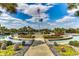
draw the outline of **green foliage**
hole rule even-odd
[[[0,3],[0,6],[4,8],[11,13],[15,13],[16,11],[17,4],[13,3]]]
[[[77,8],[78,4],[79,3],[68,3],[68,9],[72,9]]]
[[[79,16],[79,11],[76,11],[75,16]]]
[[[63,36],[59,36],[51,35],[45,35],[44,38],[63,38]]]
[[[13,56],[16,52],[15,50],[14,52],[13,45],[10,45],[6,47],[6,50],[1,50],[0,48],[0,56]],[[24,47],[20,45],[19,47],[22,48]]]
[[[69,46],[65,45],[62,45],[58,46],[54,46],[54,47],[59,54],[63,56],[70,56],[79,55],[79,52],[75,52],[74,49]],[[64,52],[60,49],[64,48],[65,50],[65,52]]]
[[[2,43],[1,41],[0,44],[0,48],[2,44]]]
[[[14,51],[18,51],[20,49],[19,45],[20,46],[17,42],[16,45],[15,43],[13,47]]]
[[[67,31],[65,32],[70,33],[75,33],[76,31],[76,29],[70,28],[65,30]]]
[[[57,42],[54,42],[54,44],[55,46],[59,46]]]
[[[63,28],[56,28],[52,31],[54,32],[56,36],[63,35],[64,35],[65,29]]]
[[[25,41],[22,41],[22,45],[25,46]]]
[[[69,44],[70,45],[74,46],[79,47],[79,41],[70,41]]]
[[[15,54],[15,50],[14,52],[13,47],[12,45],[8,46],[7,46],[6,50],[0,50],[0,56],[11,56]]]
[[[8,46],[13,44],[12,41],[7,41],[6,45],[7,43],[7,47]]]

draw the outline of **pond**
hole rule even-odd
[[[62,44],[68,44],[70,40],[71,41],[72,41],[76,40],[79,41],[79,35],[73,35],[73,38],[72,39],[64,40],[59,40],[49,41],[52,45],[54,41],[55,42]]]
[[[22,43],[23,40],[15,40],[11,38],[11,36],[0,35],[0,41],[6,40],[7,41],[12,41],[14,43]],[[31,44],[33,40],[28,40],[24,42],[27,44]]]

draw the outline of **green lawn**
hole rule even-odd
[[[0,56],[10,56],[14,55],[17,51],[14,51],[13,49],[13,45],[9,45],[11,46],[8,46],[6,50],[0,50]],[[22,46],[19,47],[22,48]]]
[[[79,52],[75,52],[74,49],[69,46],[65,45],[62,45],[58,46],[54,46],[54,47],[59,54],[60,52],[60,55],[65,56],[70,56],[79,55]],[[63,47],[66,51],[64,52],[62,52],[61,48]]]
[[[70,45],[77,47],[79,47],[79,41],[70,41],[69,44]]]

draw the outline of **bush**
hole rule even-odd
[[[2,44],[0,41],[0,48]]]
[[[56,42],[53,43],[55,44],[53,45],[58,46],[58,43]]]
[[[19,47],[19,44],[16,43],[16,45],[15,43],[13,47],[14,51],[16,51],[20,49]]]
[[[12,41],[7,41],[6,45],[7,43],[7,47],[8,46],[13,44]]]
[[[22,46],[25,46],[25,41],[22,41]]]
[[[62,53],[63,52],[66,52],[65,48],[61,48]]]
[[[74,46],[79,47],[79,41],[70,41],[69,44],[70,45]]]

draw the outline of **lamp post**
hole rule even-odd
[[[39,33],[40,31],[40,27],[41,23],[43,20],[41,17],[40,12],[41,14],[39,7],[37,10],[38,17],[39,27]]]

